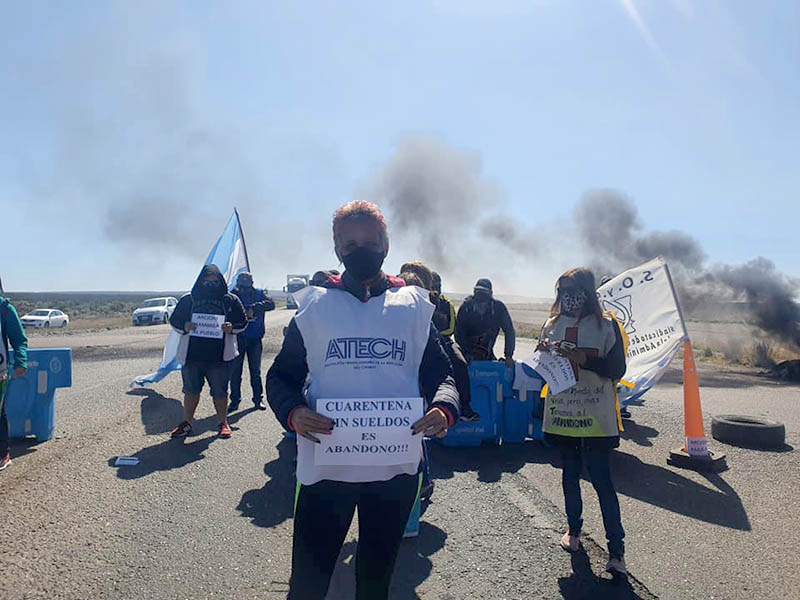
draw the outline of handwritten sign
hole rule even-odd
[[[423,417],[423,398],[345,399],[317,399],[317,412],[334,419],[334,427],[331,435],[319,435],[320,444],[315,445],[315,464],[322,466],[383,466],[416,463],[421,459],[421,435],[412,435],[411,425]]]
[[[196,337],[221,339],[223,336],[222,326],[225,321],[225,316],[221,315],[200,313],[192,313],[191,322],[198,326],[190,335]]]
[[[544,378],[548,385],[551,394],[558,394],[572,387],[576,384],[575,374],[569,361],[563,357],[549,352],[536,350],[528,359],[522,361],[532,368]]]

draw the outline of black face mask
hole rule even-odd
[[[343,264],[348,272],[358,281],[365,282],[374,278],[379,274],[384,258],[384,252],[374,251],[366,247],[359,246],[348,254],[342,257]]]

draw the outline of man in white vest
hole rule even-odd
[[[333,235],[336,255],[346,268],[342,276],[331,276],[322,287],[309,287],[298,296],[299,310],[288,326],[282,348],[266,377],[267,399],[284,428],[297,433],[298,450],[297,467],[298,490],[295,505],[290,600],[323,599],[356,508],[359,513],[359,540],[356,558],[356,599],[387,599],[393,569],[408,517],[418,495],[422,435],[442,435],[459,417],[459,401],[448,360],[431,320],[433,309],[426,292],[383,273],[381,268],[389,248],[386,223],[377,205],[356,201],[342,206],[333,217]],[[333,431],[335,422],[317,411],[332,405],[376,406],[409,405],[418,401],[421,418],[410,424],[414,460],[401,462],[365,456],[360,464],[331,464],[320,459],[316,451],[322,439]]]

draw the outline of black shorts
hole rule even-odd
[[[224,362],[188,361],[182,368],[183,394],[199,395],[203,390],[204,380],[208,382],[210,389],[211,397],[218,397],[227,396],[229,379],[229,364]]]

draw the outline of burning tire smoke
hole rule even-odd
[[[494,269],[514,259],[543,259],[547,253],[537,234],[528,230],[504,210],[505,201],[499,187],[484,176],[479,155],[452,147],[434,138],[418,136],[401,142],[395,154],[378,171],[361,196],[377,203],[389,211],[393,233],[413,244],[418,256],[464,285],[464,265],[491,255]],[[600,189],[587,192],[575,207],[571,225],[581,242],[583,260],[598,276],[615,274],[660,255],[670,264],[682,304],[688,310],[709,302],[736,303],[745,306],[753,323],[775,338],[800,348],[800,307],[795,299],[800,291],[800,282],[777,271],[770,260],[760,256],[743,265],[708,264],[708,258],[699,241],[684,231],[646,231],[633,200],[616,190]],[[483,242],[494,242],[497,252],[489,255]],[[549,261],[557,261],[562,269],[573,265],[560,263],[571,259],[547,257]]]
[[[366,198],[386,208],[391,215],[392,230],[404,238],[414,240],[419,256],[446,273],[453,275],[460,258],[465,256],[465,243],[480,238],[495,242],[506,249],[530,259],[539,253],[539,245],[535,236],[522,230],[506,215],[501,213],[504,199],[499,187],[484,177],[480,157],[476,154],[457,149],[433,138],[419,136],[401,141],[395,154],[375,175],[364,193]]]
[[[702,302],[743,302],[756,325],[776,338],[800,348],[800,305],[794,300],[800,292],[800,281],[788,277],[776,270],[773,262],[763,257],[758,257],[742,265],[714,264],[706,267],[706,255],[698,241],[685,232],[675,230],[644,232],[636,207],[632,200],[615,190],[597,190],[586,193],[574,211],[575,224],[586,251],[589,264],[597,274],[613,274],[660,255],[664,257],[671,266],[680,298],[685,308],[690,309]]]

